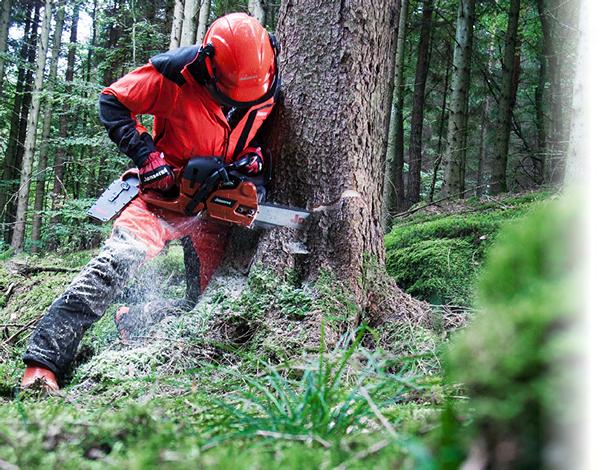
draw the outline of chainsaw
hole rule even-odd
[[[250,228],[269,228],[279,226],[300,229],[312,214],[306,210],[262,202],[265,194],[263,187],[252,178],[242,174],[241,169],[249,163],[249,157],[227,164],[217,157],[198,157],[190,160],[182,170],[175,170],[175,176],[178,183],[172,191],[165,193],[153,191],[143,191],[140,187],[138,173],[129,171],[110,185],[86,213],[91,217],[102,222],[113,220],[137,195],[152,206],[188,216],[201,216]]]

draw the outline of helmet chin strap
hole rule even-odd
[[[223,106],[241,108],[251,107],[265,102],[278,95],[281,86],[281,82],[279,78],[278,65],[278,59],[279,47],[276,39],[274,35],[270,32],[270,42],[274,52],[274,62],[275,68],[274,75],[274,79],[267,93],[258,99],[247,102],[243,102],[234,100],[222,92],[217,85],[217,78],[215,75],[210,58],[214,56],[215,52],[214,47],[210,42],[200,48],[199,53],[200,60],[204,62],[207,73],[207,77],[204,83],[211,95],[217,102]]]

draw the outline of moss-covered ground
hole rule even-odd
[[[373,329],[351,322],[359,313],[350,293],[330,274],[324,273],[314,285],[298,285],[291,272],[281,278],[263,269],[254,269],[249,278],[222,271],[192,313],[168,317],[126,345],[119,340],[112,318],[118,303],[86,334],[73,369],[60,393],[49,397],[21,391],[16,387],[23,369],[20,357],[36,320],[75,275],[75,271],[19,274],[13,263],[78,269],[93,253],[87,252],[61,257],[27,257],[2,263],[0,270],[0,468],[132,468],[310,469],[315,468],[455,468],[473,456],[486,467],[534,468],[549,455],[567,455],[543,426],[575,422],[570,414],[553,412],[563,381],[554,364],[569,364],[571,337],[569,328],[571,271],[566,251],[560,250],[564,234],[574,225],[571,210],[543,194],[462,206],[458,215],[421,214],[397,225],[387,239],[390,272],[422,269],[419,278],[433,272],[423,270],[449,257],[447,264],[432,273],[444,283],[444,302],[475,298],[477,314],[471,325],[454,336],[437,325],[426,328],[407,321]],[[174,246],[146,267],[119,303],[183,296],[182,251]],[[451,257],[454,250],[468,252],[460,262]],[[456,267],[468,273],[454,281]],[[417,254],[405,255],[407,248],[418,247]],[[511,461],[499,460],[507,453]]]
[[[166,317],[144,336],[124,345],[119,339],[112,318],[118,303],[183,296],[182,248],[175,246],[143,269],[133,286],[85,336],[71,374],[58,396],[46,397],[20,392],[16,386],[24,367],[20,359],[35,322],[76,273],[39,271],[28,275],[17,274],[11,263],[36,267],[57,266],[76,269],[93,254],[81,252],[58,264],[53,257],[25,258],[5,262],[0,271],[0,292],[4,292],[0,321],[2,326],[0,378],[0,460],[24,468],[294,468],[346,468],[411,466],[420,468],[431,465],[430,454],[422,439],[435,429],[443,394],[437,352],[440,336],[419,326],[397,327],[391,337],[401,345],[402,356],[386,353],[371,340],[382,337],[379,331],[353,328],[349,321],[358,313],[349,293],[330,274],[323,274],[313,286],[299,286],[290,274],[281,279],[262,269],[255,269],[247,280],[232,273],[221,273],[191,314]],[[364,334],[369,338],[370,348],[361,347]]]
[[[497,198],[470,199],[458,204],[452,203],[448,205],[433,206],[414,213],[407,217],[396,219],[391,231],[385,238],[387,254],[387,269],[402,289],[417,298],[435,304],[471,307],[475,303],[473,287],[485,260],[488,250],[492,245],[499,230],[507,223],[521,217],[537,206],[537,203],[553,197],[550,192],[532,192],[526,194]]]

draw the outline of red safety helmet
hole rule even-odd
[[[277,93],[280,86],[278,75],[278,66],[277,62],[278,46],[275,36],[271,34],[254,18],[244,13],[234,13],[222,17],[213,22],[206,34],[202,46],[202,50],[208,75],[207,86],[215,100],[224,106],[246,107],[265,102]]]

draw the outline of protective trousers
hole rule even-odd
[[[202,293],[221,260],[228,237],[228,226],[216,222],[178,215],[168,211],[151,209],[138,197],[115,220],[112,233],[99,252],[80,272],[59,298],[55,300],[32,334],[24,359],[27,364],[38,363],[53,371],[59,379],[63,378],[76,353],[79,344],[86,330],[101,317],[109,305],[113,303],[140,266],[146,261],[158,255],[169,240],[183,239],[185,250],[185,265],[197,268],[196,277],[198,286],[187,286],[188,294],[190,289]]]

